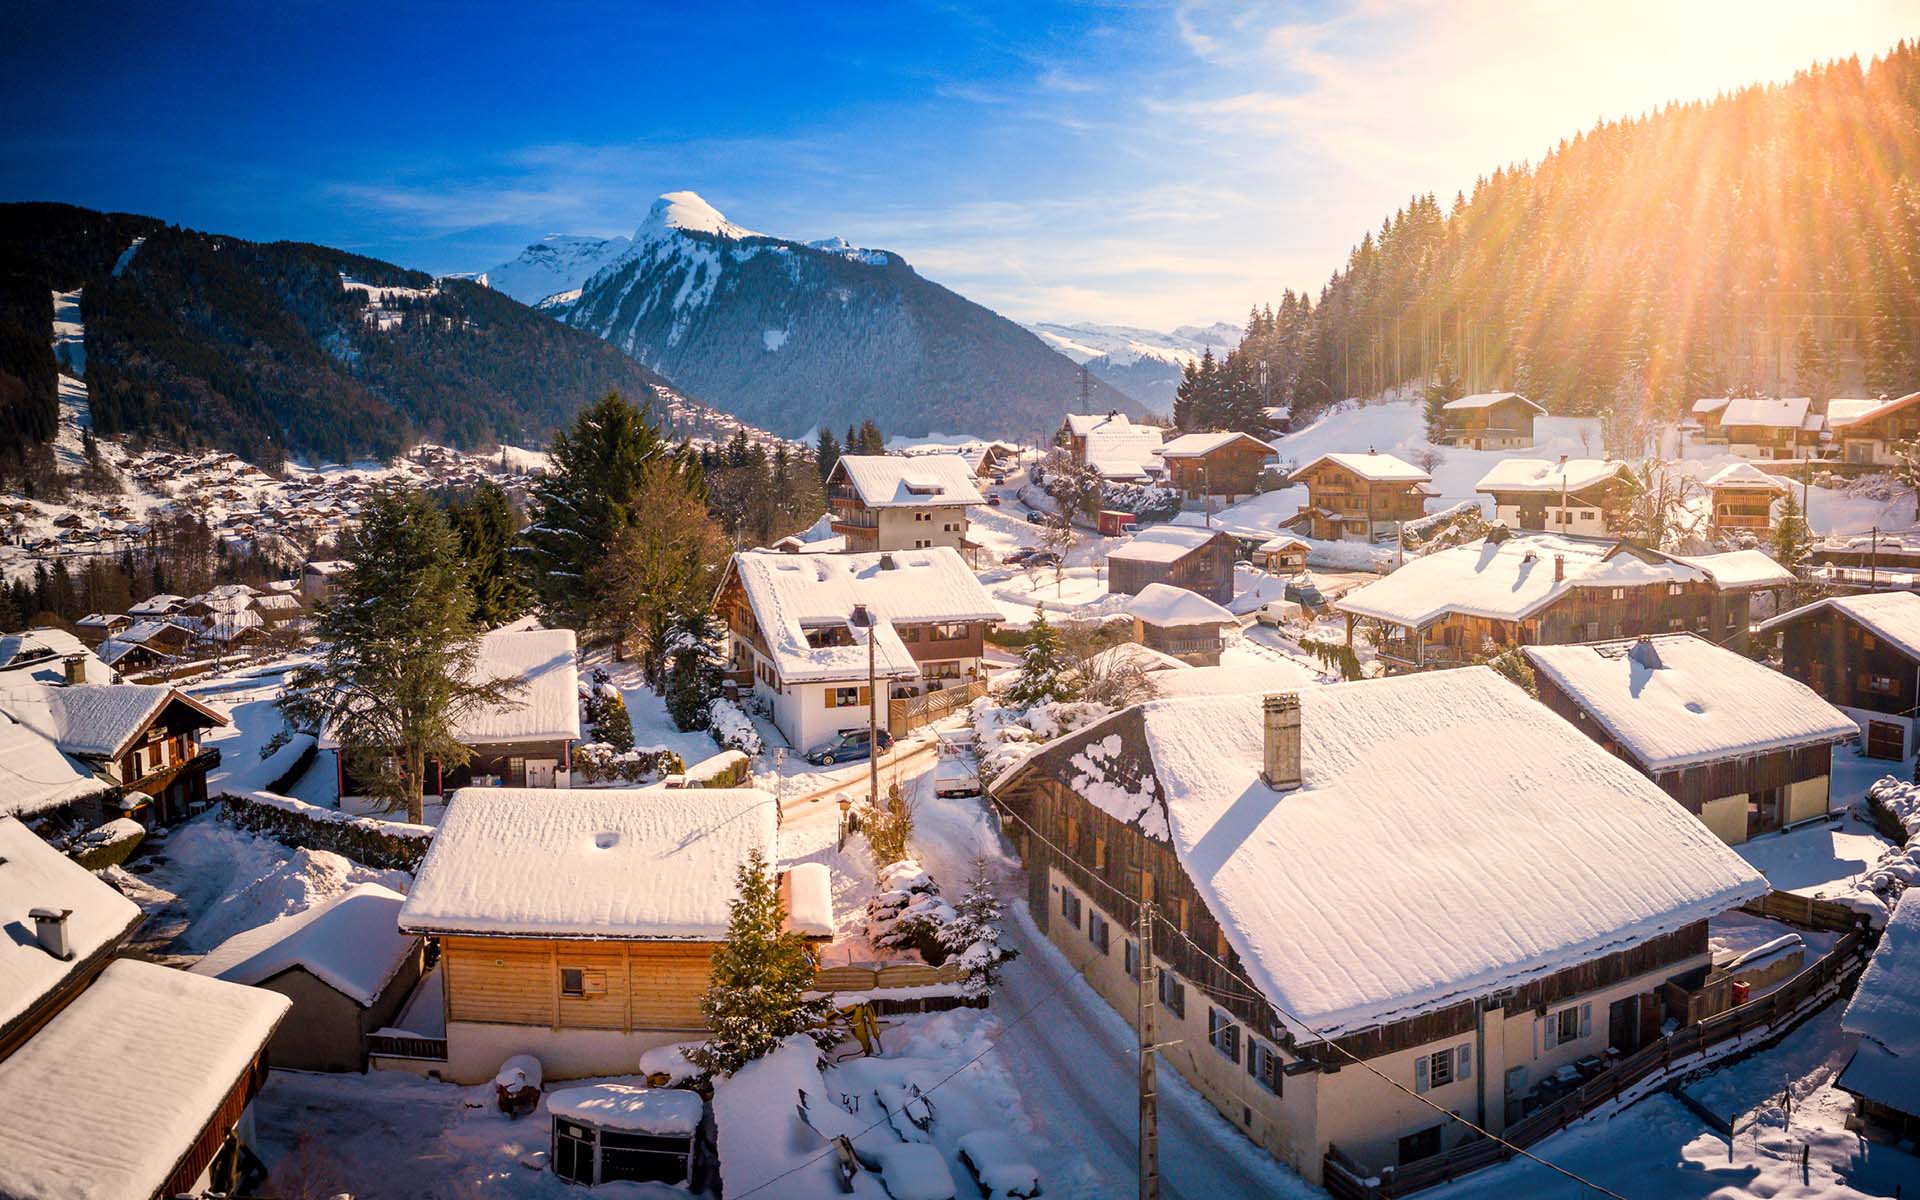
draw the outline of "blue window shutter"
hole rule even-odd
[[[1419,1094],[1429,1091],[1429,1060],[1427,1056],[1423,1055],[1416,1060],[1415,1075],[1415,1089]]]
[[[1472,1054],[1470,1045],[1463,1045],[1457,1048],[1455,1078],[1463,1081],[1472,1077]]]

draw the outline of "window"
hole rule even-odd
[[[1880,694],[1894,695],[1898,689],[1897,681],[1892,677],[1877,675],[1871,675],[1869,682],[1869,691]]]
[[[509,781],[525,781],[525,757],[509,757],[507,761],[507,773]]]
[[[1065,823],[1065,847],[1070,854],[1077,852],[1078,832],[1079,832],[1077,819],[1068,816]]]
[[[929,539],[916,539],[913,548],[917,549],[930,548],[934,543]]]
[[[1218,1009],[1210,1007],[1208,1017],[1208,1037],[1210,1042],[1221,1055],[1236,1063],[1240,1061],[1239,1046],[1239,1032],[1230,1015]]]
[[[1162,1005],[1171,1013],[1177,1017],[1185,1018],[1185,988],[1175,973],[1163,967],[1159,972],[1157,978],[1158,997]]]
[[[1874,650],[1877,644],[1874,636],[1867,634],[1861,634],[1861,642],[1863,649],[1870,651]]]
[[[1216,926],[1215,949],[1214,957],[1224,963],[1228,962],[1231,950],[1223,929]]]
[[[1685,626],[1685,621],[1683,617],[1671,617],[1668,622],[1668,627],[1669,631],[1682,631]]]
[[[1682,583],[1672,582],[1667,585],[1667,595],[1672,596],[1679,596],[1684,594],[1685,588]]]
[[[1173,924],[1183,934],[1189,932],[1189,904],[1185,898],[1174,898],[1170,903],[1170,908]]]
[[[1625,589],[1616,587],[1610,590],[1611,600],[1619,601],[1625,599]]]
[[[1588,621],[1586,627],[1586,641],[1598,640],[1600,628],[1598,621]]]
[[[1093,853],[1093,865],[1096,870],[1104,871],[1108,865],[1106,839],[1096,836],[1094,840]]]
[[[827,692],[827,707],[857,707],[860,703],[860,693],[862,689],[856,686],[830,688]]]
[[[1470,1044],[1461,1045],[1432,1053],[1415,1060],[1415,1088],[1418,1093],[1472,1077],[1472,1048]]]
[[[1544,1048],[1551,1049],[1559,1045],[1587,1036],[1591,1028],[1591,1006],[1587,1004],[1569,1006],[1548,1016],[1544,1022]]]
[[[1282,1094],[1282,1081],[1281,1062],[1277,1053],[1272,1047],[1256,1038],[1248,1037],[1247,1072],[1261,1086],[1275,1095]]]
[[[1583,521],[1593,521],[1597,519],[1597,513],[1591,510],[1587,510],[1580,513],[1580,519]]]
[[[1110,923],[1098,912],[1089,913],[1088,928],[1089,939],[1103,955],[1109,953],[1110,945]]]
[[[561,980],[561,995],[565,997],[582,997],[586,994],[585,973],[583,969],[577,968],[562,968],[560,972]]]
[[[1138,943],[1129,939],[1124,945],[1123,959],[1125,971],[1128,977],[1137,981],[1140,977],[1140,960]]]
[[[907,625],[900,630],[903,641],[907,643],[918,643],[921,639],[922,627],[917,625]]]
[[[1061,888],[1061,912],[1063,916],[1074,929],[1079,929],[1081,922],[1081,902],[1078,896],[1069,889]]]
[[[913,519],[917,522],[931,522],[933,517],[931,512],[923,511],[916,511],[913,515]]]
[[[968,637],[970,627],[966,622],[956,623],[936,624],[930,627],[929,637],[933,640],[961,640]]]

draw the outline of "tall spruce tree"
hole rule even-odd
[[[786,916],[773,873],[760,850],[754,849],[737,873],[738,894],[731,904],[727,937],[711,956],[710,985],[700,1001],[710,1034],[708,1041],[688,1054],[694,1063],[712,1074],[729,1074],[776,1049],[791,1035],[814,1032],[830,1008],[825,1000],[804,998],[815,985],[815,971],[804,941],[798,934],[782,931]]]
[[[1073,699],[1076,695],[1059,631],[1048,622],[1043,611],[1036,608],[1034,621],[1029,630],[1029,640],[1022,652],[1019,670],[1005,694],[1008,703],[1014,707],[1029,708],[1048,702]]]
[[[830,427],[822,425],[819,430],[816,445],[816,464],[820,480],[824,483],[842,454],[841,444]]]
[[[516,702],[517,682],[476,678],[477,631],[472,619],[473,603],[455,537],[441,508],[416,489],[380,488],[363,505],[359,526],[343,536],[343,557],[352,565],[335,577],[330,597],[316,606],[311,622],[320,645],[314,662],[293,672],[280,704],[292,721],[306,728],[328,727],[340,743],[350,769],[374,794],[419,823],[428,762],[457,767],[472,755],[453,735],[460,719],[480,706]]]
[[[494,628],[520,617],[530,608],[534,597],[526,582],[524,557],[513,552],[519,541],[520,520],[504,490],[489,479],[467,493],[450,497],[447,504],[449,519],[455,531],[474,601],[474,621],[484,628]]]

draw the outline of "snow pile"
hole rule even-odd
[[[166,843],[170,860],[196,859],[225,847],[235,851],[233,872],[224,893],[194,921],[181,940],[180,948],[190,952],[207,951],[244,932],[304,913],[362,885],[375,885],[386,891],[403,892],[411,885],[404,871],[372,869],[331,851],[299,848],[288,854],[280,846],[219,826],[195,827],[176,832]],[[271,862],[263,870],[246,866],[264,853]]]
[[[303,757],[315,749],[316,739],[311,733],[296,733],[278,747],[262,756],[258,753],[251,756],[238,752],[240,747],[219,746],[223,753],[220,769],[209,776],[209,793],[216,795],[265,791],[271,785],[293,770]]]
[[[1920,784],[1902,781],[1892,776],[1884,776],[1869,787],[1867,794],[1869,807],[1889,815],[1906,834],[1905,843],[1885,849],[1878,860],[1848,882],[1845,890],[1826,897],[1869,917],[1875,928],[1884,926],[1893,907],[1905,889],[1920,882]]]
[[[881,876],[880,889],[868,900],[863,935],[874,945],[890,949],[913,949],[932,950],[940,944],[939,933],[954,919],[955,909],[939,895],[940,888],[915,860],[908,859],[890,866]]]
[[[975,736],[975,750],[981,782],[986,785],[1023,759],[1041,744],[1106,717],[1113,711],[1106,705],[1083,701],[1051,702],[1028,709],[994,704],[990,698],[983,698],[973,703],[971,718]]]
[[[704,1073],[687,1058],[688,1052],[704,1045],[703,1041],[686,1041],[653,1047],[643,1052],[638,1061],[639,1072],[651,1082],[663,1079],[666,1085],[678,1084]]]
[[[1238,625],[1234,613],[1194,591],[1155,581],[1127,600],[1126,607],[1128,614],[1150,625],[1165,627],[1197,625]]]

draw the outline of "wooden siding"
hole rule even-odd
[[[553,940],[448,936],[442,940],[449,1020],[562,1028],[700,1030],[706,1025],[698,1003],[709,982],[712,945],[707,943]],[[588,995],[562,996],[561,969],[587,971]]]
[[[1830,607],[1818,609],[1781,626],[1783,670],[1832,704],[1903,717],[1916,708],[1916,662],[1902,651],[1869,633],[1852,619]],[[1875,676],[1894,681],[1891,691],[1874,691],[1872,681]]]
[[[1109,557],[1107,561],[1109,593],[1135,595],[1152,583],[1159,582],[1187,589],[1223,605],[1232,599],[1234,565],[1239,555],[1238,542],[1230,536],[1223,533],[1171,563]]]
[[[1188,497],[1245,495],[1258,491],[1258,481],[1272,452],[1264,447],[1236,440],[1199,457],[1166,459],[1168,485]]]
[[[176,1164],[159,1196],[168,1197],[190,1193],[201,1175],[222,1149],[250,1103],[266,1082],[268,1069],[264,1053],[258,1053],[243,1074],[237,1079],[220,1105],[194,1142]]]

